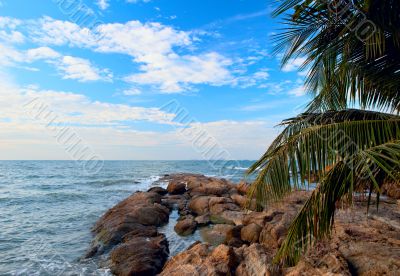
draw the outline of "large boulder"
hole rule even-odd
[[[235,227],[233,225],[221,224],[217,224],[215,225],[211,225],[210,227],[202,228],[200,231],[201,236],[205,242],[209,243],[213,245],[217,245],[222,244],[226,242],[228,233]]]
[[[271,269],[272,266],[270,265],[272,258],[272,253],[265,248],[259,244],[253,244],[249,246],[244,246],[240,248],[235,250],[237,256],[240,256],[240,263],[237,268],[235,272],[235,276],[266,276],[273,275]]]
[[[245,226],[241,229],[241,238],[242,240],[247,242],[252,243],[258,242],[261,231],[262,231],[262,227],[257,224],[253,223],[250,224]]]
[[[199,197],[195,197],[190,201],[188,206],[191,211],[197,215],[201,215],[208,214],[209,212],[209,205],[210,197],[208,196],[197,196]]]
[[[182,194],[186,192],[186,183],[181,181],[172,181],[168,184],[167,189],[168,193],[173,194],[171,195],[178,194]]]
[[[94,234],[96,235],[92,243],[91,248],[86,257],[102,254],[121,242],[124,236],[131,232],[147,232],[147,227],[151,227],[150,233],[154,226],[160,226],[168,222],[169,216],[169,209],[158,203],[161,203],[161,197],[158,193],[148,192],[138,192],[124,200],[109,210],[98,220],[93,229]]]
[[[115,275],[124,276],[146,276],[157,275],[161,270],[169,255],[168,248],[168,243],[164,235],[162,234],[150,238],[146,237],[135,237],[112,250],[110,257],[111,265],[111,270]]]
[[[197,216],[195,219],[195,220],[199,226],[205,226],[210,224],[211,223],[210,219],[210,215],[208,214],[204,214],[206,215]]]
[[[188,216],[178,221],[174,228],[174,229],[176,233],[182,236],[186,236],[191,234],[196,230],[197,224],[197,223],[192,216]]]
[[[157,187],[153,187],[151,188],[146,192],[151,192],[156,193],[162,195],[162,196],[167,194],[168,192],[167,190],[161,187],[155,186]]]
[[[160,276],[185,276],[200,275],[204,276],[227,275],[233,275],[237,265],[236,256],[233,249],[225,245],[220,245],[214,249],[208,244],[196,243],[187,250],[171,258],[165,265],[163,270],[160,274]]]

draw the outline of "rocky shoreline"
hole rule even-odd
[[[336,216],[335,227],[331,240],[320,243],[306,254],[294,268],[279,268],[271,265],[272,258],[285,237],[289,225],[309,195],[309,191],[297,191],[283,201],[275,204],[263,212],[255,212],[255,201],[245,211],[247,183],[236,185],[224,179],[213,178],[194,174],[176,174],[166,176],[159,181],[168,183],[167,189],[154,187],[145,192],[137,192],[107,211],[98,221],[93,228],[94,238],[86,258],[105,256],[107,264],[115,275],[234,275],[242,276],[275,275],[396,275],[400,269],[400,207],[396,201],[387,201],[380,204],[379,211],[371,210],[367,217],[365,203],[361,200],[355,203],[352,208],[339,211]],[[159,232],[159,227],[166,224],[173,209],[181,215],[174,228],[179,235],[188,236],[199,230],[203,241],[198,241],[176,256],[169,256],[170,246],[165,234]]]

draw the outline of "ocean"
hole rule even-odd
[[[145,191],[151,187],[153,183],[165,174],[184,172],[204,174],[210,176],[223,177],[238,182],[243,179],[245,171],[254,161],[209,162],[205,161],[105,161],[100,171],[94,174],[88,174],[79,163],[72,161],[0,161],[0,275],[111,275],[107,267],[99,267],[100,260],[80,260],[89,247],[92,237],[90,229],[104,212],[136,191]],[[182,238],[178,237],[173,230],[178,215],[175,211],[171,216],[170,222],[159,230],[166,234],[170,242],[171,253],[175,254],[184,249],[196,240],[198,236]]]

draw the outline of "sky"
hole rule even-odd
[[[283,68],[280,63],[280,54],[274,54],[274,36],[283,26],[278,18],[272,18],[273,1],[249,0],[85,0],[44,0],[38,1],[0,0],[0,160],[60,160],[97,158],[107,160],[162,160],[229,159],[252,160],[259,158],[279,132],[279,122],[300,112],[309,99],[303,87],[305,72],[298,71],[303,59],[290,60]]]

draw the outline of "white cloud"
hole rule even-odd
[[[55,59],[60,57],[61,56],[59,53],[52,49],[48,47],[40,47],[38,48],[30,49],[26,51],[26,61],[29,62],[46,59],[46,60],[51,59]]]
[[[131,89],[124,90],[123,93],[124,95],[128,96],[139,95],[141,94],[141,90],[137,88],[129,88]]]
[[[42,47],[30,49],[23,51],[19,51],[9,46],[4,45],[0,43],[0,51],[3,53],[0,57],[0,65],[7,66],[15,66],[22,63],[31,63],[42,60],[55,66],[64,79],[75,79],[82,82],[91,81],[96,81],[100,80],[105,81],[111,81],[114,75],[107,69],[100,69],[92,65],[90,61],[85,59],[69,56],[63,56],[56,51],[48,47]],[[29,70],[30,67],[21,67]]]
[[[21,43],[25,41],[25,36],[20,32],[15,30],[22,22],[20,20],[8,17],[1,17],[0,15],[0,40],[2,40],[6,43],[11,44],[17,43]]]
[[[199,56],[184,56],[180,57],[176,55],[171,55],[167,57],[159,57],[165,60],[160,62],[163,64],[161,66],[155,65],[158,61],[142,66],[143,73],[134,74],[126,78],[126,81],[143,85],[156,85],[163,93],[172,93],[181,92],[186,90],[190,90],[192,84],[208,84],[216,86],[219,86],[230,83],[232,77],[229,71],[224,67],[231,64],[231,61],[215,53],[211,53]]]
[[[306,60],[306,58],[304,57],[297,57],[299,58],[289,59],[288,61],[282,69],[283,72],[292,72],[297,70],[303,65]]]
[[[125,79],[129,82],[137,84],[154,86],[162,92],[167,93],[175,93],[191,89],[192,85],[199,84],[220,85],[231,84],[235,81],[228,68],[233,63],[229,59],[215,52],[201,53],[197,55],[178,54],[175,48],[191,48],[194,40],[189,32],[180,31],[158,23],[142,23],[138,21],[131,21],[124,24],[117,23],[103,24],[94,32],[70,22],[55,20],[45,16],[33,32],[34,40],[42,44],[57,45],[67,45],[92,49],[98,52],[107,53],[118,53],[130,55],[135,63],[141,64],[139,72],[132,74]]]
[[[304,86],[305,85],[302,85],[298,86],[292,89],[288,92],[289,95],[293,95],[297,97],[303,96],[306,95],[306,90]]]
[[[260,69],[260,70],[250,75],[246,76],[237,77],[235,80],[235,85],[244,88],[255,86],[262,86],[265,82],[265,81],[269,79],[270,75],[268,72],[268,69]]]
[[[200,159],[204,156],[199,154],[199,149],[193,146],[193,141],[184,136],[186,132],[179,128],[172,128],[163,132],[134,130],[131,121],[143,121],[165,124],[170,124],[175,115],[163,111],[158,108],[147,108],[93,101],[83,95],[67,92],[42,90],[34,86],[27,87],[23,89],[7,84],[6,78],[0,78],[0,108],[2,112],[0,116],[0,126],[2,133],[0,140],[1,159],[69,159],[69,155],[65,153],[63,146],[58,144],[50,131],[46,127],[47,121],[33,118],[36,113],[32,111],[30,103],[35,99],[48,106],[48,110],[57,116],[52,123],[61,123],[60,129],[66,125],[73,125],[74,132],[78,134],[96,153],[107,159]],[[205,123],[194,123],[187,127],[192,130],[204,129],[220,145],[220,149],[226,150],[233,159],[255,159],[265,150],[275,135],[276,131],[269,122],[261,121],[217,121]],[[52,114],[49,119],[53,118]]]
[[[112,73],[106,69],[101,70],[93,66],[90,61],[80,58],[69,56],[65,56],[60,59],[55,61],[54,63],[59,71],[60,71],[64,79],[75,79],[82,82],[102,80],[105,81],[111,81],[113,77]]]
[[[109,7],[109,3],[108,0],[97,0],[96,4],[98,5],[101,10],[105,10]]]

